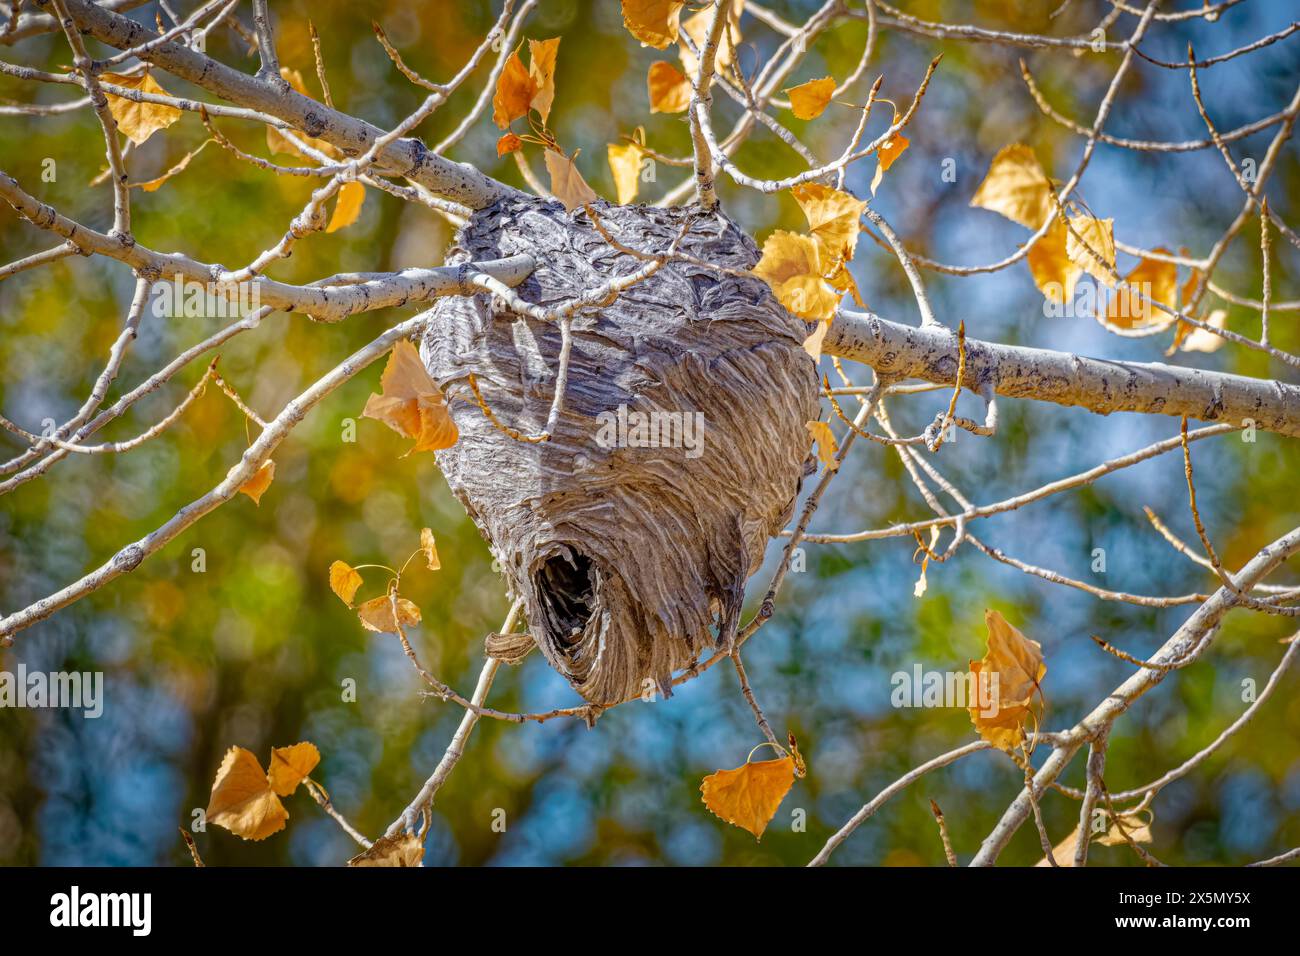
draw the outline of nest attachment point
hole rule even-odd
[[[461,440],[435,455],[448,483],[488,541],[514,595],[522,597],[531,635],[550,664],[590,703],[608,706],[656,689],[667,695],[673,673],[735,637],[747,578],[759,568],[768,540],[782,528],[793,512],[810,439],[804,423],[817,417],[818,385],[815,364],[801,346],[809,327],[778,304],[763,281],[677,260],[622,293],[616,300],[576,313],[564,409],[549,441],[529,443],[510,436],[485,415],[466,384],[473,373],[484,401],[501,423],[527,435],[543,431],[554,393],[562,337],[556,324],[516,314],[494,295],[441,299],[433,310],[421,350],[430,372],[446,392]],[[530,253],[540,265],[515,292],[527,302],[553,308],[647,264],[609,244],[582,210],[570,215],[555,201],[511,197],[477,213],[461,230],[447,264]],[[651,252],[666,250],[692,220],[679,251],[710,264],[750,269],[759,257],[753,241],[723,214],[689,207],[666,209],[600,204],[596,208],[601,226],[624,247]]]

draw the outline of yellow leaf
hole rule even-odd
[[[540,115],[543,125],[547,123],[555,94],[554,75],[559,44],[562,38],[556,37],[551,39],[539,41],[529,40],[530,58],[529,73],[534,89],[528,105]]]
[[[982,660],[969,662],[975,701],[968,709],[972,722],[980,736],[1000,749],[1010,752],[1026,741],[1025,724],[1031,715],[1037,720],[1041,708],[1035,709],[1033,703],[1034,694],[1041,696],[1041,682],[1047,669],[1038,643],[1028,639],[996,611],[985,610],[988,634],[986,655]]]
[[[725,75],[733,62],[736,49],[742,41],[738,23],[744,6],[744,0],[733,0],[727,14],[727,23],[722,32],[715,57],[715,70]],[[712,3],[680,24],[698,49],[702,53],[707,42],[714,12]],[[698,59],[686,43],[679,44],[679,56],[687,75],[693,78],[698,75]]]
[[[244,839],[259,841],[284,828],[288,814],[270,785],[267,777],[255,755],[242,747],[231,747],[227,752],[215,778],[206,815],[207,821],[223,827]]]
[[[813,332],[802,343],[804,350],[813,358],[814,362],[819,362],[821,358],[823,343],[830,326],[829,319],[818,322]]]
[[[1115,285],[1115,252],[1111,219],[1098,219],[1088,216],[1071,216],[1067,231],[1066,248],[1069,258],[1099,281],[1109,285]]]
[[[1149,300],[1155,300],[1172,308],[1176,306],[1177,287],[1177,266],[1173,263],[1144,257],[1126,277],[1127,286],[1134,287],[1122,289],[1110,298],[1107,304],[1107,322],[1125,328],[1139,327],[1159,323],[1168,326],[1174,318],[1155,309]],[[1156,252],[1168,254],[1168,250],[1157,247]],[[1139,298],[1139,291],[1146,299]]]
[[[969,205],[991,210],[1036,231],[1054,214],[1055,205],[1050,195],[1051,185],[1036,156],[1029,147],[1021,144],[1014,144],[1005,147],[996,155],[985,178]]]
[[[1180,347],[1182,351],[1187,352],[1193,351],[1211,353],[1216,351],[1224,344],[1225,339],[1209,331],[1191,326],[1186,323],[1180,323],[1180,326],[1191,330],[1183,340]],[[1205,322],[1213,328],[1222,329],[1226,328],[1227,312],[1221,309],[1216,309],[1211,312]]]
[[[561,153],[547,148],[544,154],[545,163],[551,179],[551,191],[555,198],[563,203],[567,211],[571,212],[585,204],[597,200],[598,196],[585,181],[575,165],[577,153],[571,158],[567,158]]]
[[[762,259],[753,269],[754,274],[768,283],[778,301],[796,316],[809,320],[829,319],[838,307],[840,298],[822,278],[822,264],[817,241],[810,237],[776,229],[764,242]]]
[[[853,258],[861,226],[860,218],[867,203],[846,192],[818,183],[796,185],[791,191],[808,221],[813,237],[817,242],[822,262],[827,264]]]
[[[136,145],[142,145],[156,131],[169,127],[181,117],[182,111],[176,107],[146,102],[139,102],[105,92],[108,107],[119,129]],[[98,78],[105,83],[145,93],[160,95],[171,95],[152,78],[152,74],[147,71],[140,74],[127,76],[111,73],[103,73]]]
[[[363,184],[354,181],[343,184],[338,193],[333,213],[325,232],[332,233],[350,225],[359,217],[365,198],[365,188]]]
[[[351,867],[420,867],[425,848],[415,834],[404,833],[394,837],[382,836],[367,850],[349,860],[347,865]]]
[[[825,281],[833,288],[840,292],[849,292],[860,309],[866,307],[856,283],[842,259],[838,268],[825,277]]]
[[[1067,254],[1066,240],[1068,231],[1065,225],[1058,220],[1051,227],[1028,251],[1027,262],[1035,283],[1048,301],[1063,304],[1072,301],[1077,281],[1084,271]]]
[[[505,129],[515,120],[526,115],[531,101],[537,90],[533,79],[516,50],[512,53],[498,78],[493,101],[493,119],[498,128]]]
[[[607,149],[608,162],[612,172],[616,187],[617,201],[621,206],[636,200],[639,189],[642,149],[634,142],[624,144],[608,144]]]
[[[161,175],[151,180],[130,184],[130,188],[139,188],[146,192],[154,192],[171,178],[186,169],[191,161],[210,143],[216,141],[210,138],[195,149],[188,153],[178,162]]]
[[[788,95],[793,113],[799,120],[810,120],[816,118],[822,114],[832,99],[836,86],[835,80],[831,75],[822,78],[811,80],[792,88],[784,90]]]
[[[792,785],[795,777],[795,763],[793,757],[788,756],[775,760],[747,763],[741,767],[730,770],[720,770],[704,778],[701,785],[702,799],[707,808],[722,820],[751,832],[759,840]]]
[[[421,530],[420,537],[420,541],[421,551],[425,554],[427,565],[428,570],[439,570],[441,566],[440,561],[436,547],[435,539],[431,529],[426,527]]]
[[[256,472],[239,487],[238,492],[246,495],[252,499],[256,505],[260,505],[260,499],[272,483],[275,471],[275,462],[267,459]],[[227,472],[227,478],[241,466],[237,464]]]
[[[507,132],[498,139],[496,147],[498,157],[514,152],[522,148],[523,142],[520,137],[513,133]]]
[[[677,40],[679,31],[681,9],[685,5],[683,0],[622,0],[622,15],[625,26],[639,41],[656,49],[664,49]]]
[[[402,436],[415,439],[416,443],[407,453],[448,448],[455,444],[459,436],[458,430],[447,409],[443,395],[427,372],[416,348],[409,340],[403,339],[394,346],[381,378],[381,394],[371,394],[361,415],[383,422]]]
[[[836,459],[837,447],[833,433],[828,423],[820,421],[810,421],[805,423],[816,446],[819,459],[828,471],[837,471],[839,463]]]
[[[910,140],[900,133],[895,133],[877,149],[878,165],[871,184],[871,193],[875,194],[885,172],[889,170],[893,163],[910,145]]]
[[[329,567],[329,582],[331,590],[346,604],[350,607],[357,591],[363,583],[363,579],[359,572],[341,560],[335,560]]]
[[[689,104],[692,93],[691,81],[670,63],[665,61],[656,61],[650,65],[647,77],[647,89],[652,112],[675,113],[685,111]]]
[[[394,618],[390,598],[386,595],[362,603],[356,610],[363,626],[374,632],[397,633],[399,622],[402,627],[418,625],[422,618],[420,610],[413,602],[401,597],[397,599],[397,619]]]
[[[271,788],[278,796],[286,797],[292,794],[300,784],[320,762],[320,754],[315,745],[309,742],[302,742],[286,748],[273,748],[267,777]]]

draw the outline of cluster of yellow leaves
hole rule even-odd
[[[680,18],[685,3],[674,0],[622,0],[622,13],[625,26],[643,44],[661,50],[679,42],[680,32],[685,31],[696,48],[702,51],[707,41],[713,14],[712,5],[708,5],[684,21]],[[687,109],[692,95],[692,78],[698,74],[698,57],[688,44],[679,43],[678,52],[682,70],[667,61],[654,61],[647,74],[647,90],[652,112],[677,113]],[[744,7],[744,0],[732,0],[715,57],[715,69],[725,74],[735,61],[735,52],[741,41],[739,23]]]
[[[326,232],[333,233],[355,222],[359,216],[365,199],[365,187],[356,181],[343,184],[339,190]],[[281,131],[268,125],[266,129],[266,143],[272,154],[284,154],[311,161],[312,157]],[[334,160],[343,159],[343,153],[329,142],[300,133],[293,133],[294,138],[305,146]],[[310,96],[300,71],[287,67],[281,67],[280,74],[293,90],[304,96]]]
[[[371,394],[362,412],[362,416],[381,421],[398,434],[415,440],[415,444],[405,454],[451,447],[459,438],[458,429],[451,417],[443,395],[427,371],[415,346],[409,340],[403,339],[395,343],[381,378],[381,394]]]
[[[1130,841],[1134,843],[1152,843],[1151,827],[1153,820],[1150,810],[1144,812],[1130,811],[1118,814],[1118,820],[1110,816],[1108,828],[1092,834],[1091,842],[1105,846],[1125,845]],[[1073,867],[1081,830],[1077,827],[1052,849],[1052,856],[1059,867]],[[1051,863],[1045,857],[1034,865],[1040,867],[1050,867]]]
[[[340,560],[334,560],[329,567],[329,584],[332,591],[350,608],[355,610],[362,625],[371,632],[396,633],[402,628],[419,624],[422,619],[420,607],[396,593],[401,573],[397,570],[385,594],[355,605],[354,599],[364,580],[359,570]],[[430,528],[423,528],[420,534],[420,548],[414,553],[424,555],[427,570],[439,570],[441,566],[433,533]]]
[[[702,800],[708,809],[722,820],[751,832],[759,840],[796,778],[806,776],[806,766],[792,734],[788,738],[790,751],[778,759],[757,762],[749,760],[739,768],[718,771],[703,778],[701,786]]]
[[[1071,300],[1078,279],[1087,272],[1106,285],[1114,285],[1115,252],[1111,221],[1084,215],[1069,216],[1068,223],[1057,216],[1051,182],[1031,148],[1022,144],[1013,144],[1003,148],[995,157],[986,176],[971,201],[971,205],[996,212],[1036,232],[1052,218],[1056,221],[1028,252],[1027,261],[1035,283],[1049,301],[1063,304]]]
[[[780,303],[794,314],[809,321],[829,322],[839,305],[843,292],[848,291],[860,305],[861,299],[846,266],[854,254],[860,226],[859,220],[866,203],[847,193],[819,183],[809,183],[793,187],[792,192],[810,227],[809,236],[777,229],[765,240],[761,259],[752,271],[768,283]],[[825,329],[819,329],[804,345],[815,358],[819,358],[820,341]]]
[[[289,747],[273,749],[269,772],[264,771],[256,756],[242,747],[231,747],[227,752],[214,780],[206,813],[207,821],[223,827],[244,839],[259,841],[284,828],[288,815],[280,799],[291,795],[320,762],[319,750],[312,743],[304,742]]]
[[[1036,730],[1041,711],[1041,682],[1046,673],[1040,644],[1027,638],[996,611],[986,610],[985,617],[988,633],[986,654],[982,660],[969,662],[975,696],[974,704],[968,708],[973,725],[981,737],[1000,749],[1009,753],[1024,746],[1027,739],[1025,725],[1032,716]],[[1036,694],[1040,700],[1036,708],[1034,699]]]

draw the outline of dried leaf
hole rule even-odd
[[[835,91],[836,83],[832,76],[817,78],[783,91],[788,95],[793,113],[799,120],[812,120],[821,115],[830,103]]]
[[[405,454],[451,447],[459,439],[458,430],[447,409],[443,395],[427,372],[416,348],[409,340],[403,339],[394,346],[381,379],[381,394],[371,394],[361,415],[381,421],[399,434],[416,440],[416,444]]]
[[[685,111],[689,105],[692,93],[691,81],[670,63],[665,61],[655,61],[650,67],[647,76],[647,89],[652,113],[677,113]]]
[[[622,14],[625,27],[641,42],[656,49],[664,49],[677,40],[679,31],[681,9],[685,6],[684,0],[622,0]]]
[[[1016,222],[1036,231],[1054,214],[1055,205],[1050,195],[1051,183],[1031,148],[1021,144],[1014,144],[1005,147],[996,155],[985,178],[969,205],[995,211]]]
[[[821,421],[810,421],[805,423],[816,446],[818,458],[828,471],[837,471],[839,463],[835,457],[838,449],[833,433],[828,423]]]
[[[273,460],[268,460],[261,465],[257,471],[240,486],[238,492],[246,495],[252,499],[256,505],[260,505],[260,499],[273,482],[275,471],[275,464]],[[226,473],[228,478],[241,466],[237,464]]]
[[[430,528],[421,529],[420,538],[420,548],[426,559],[428,570],[437,570],[441,567],[434,536]]]
[[[533,92],[528,105],[539,114],[543,125],[547,124],[555,93],[554,76],[559,45],[562,38],[556,37],[546,40],[529,40],[530,59],[529,74],[533,87]]]
[[[329,567],[329,582],[331,590],[350,608],[356,592],[363,583],[363,579],[360,573],[341,560],[335,560]]]
[[[1152,820],[1149,810],[1120,813],[1119,818],[1133,843],[1152,843],[1152,835],[1150,829]],[[1053,857],[1059,867],[1073,867],[1075,854],[1078,846],[1080,830],[1077,826],[1059,843],[1053,847]],[[1127,843],[1113,817],[1107,831],[1103,833],[1093,835],[1092,842],[1107,846],[1123,845]],[[1045,856],[1034,867],[1050,867],[1051,864]]]
[[[365,198],[365,188],[363,184],[354,181],[343,184],[338,193],[333,213],[325,232],[332,233],[350,225],[359,217]]]
[[[105,92],[109,110],[121,132],[137,146],[147,141],[154,132],[168,127],[181,118],[182,111],[176,107],[147,102],[139,102]],[[103,73],[97,78],[109,84],[145,93],[170,96],[155,80],[149,70],[136,75],[124,75],[112,73]]]
[[[397,618],[394,617],[389,596],[385,595],[362,603],[356,609],[361,622],[368,630],[385,633],[398,633],[398,623],[403,627],[418,625],[422,618],[420,610],[413,602],[401,597],[397,598]]]
[[[577,153],[571,158],[567,158],[561,153],[547,148],[544,154],[545,163],[551,179],[551,191],[555,198],[563,203],[567,211],[571,212],[587,203],[595,201],[599,198],[582,177],[575,164]]]
[[[795,780],[795,761],[790,755],[782,758],[768,761],[750,762],[733,770],[720,770],[704,778],[701,785],[702,799],[707,808],[722,820],[751,832],[759,840]]]
[[[259,841],[284,828],[288,814],[270,785],[267,777],[255,755],[242,747],[231,747],[227,752],[215,778],[206,815],[207,821],[223,827],[244,839]]]
[[[607,156],[616,187],[617,201],[621,206],[636,200],[639,189],[642,149],[635,143],[609,144],[607,148]]]
[[[817,241],[805,235],[776,230],[765,241],[761,260],[753,269],[754,274],[766,281],[781,304],[798,317],[810,320],[829,319],[838,307],[840,298],[824,280],[822,262]]]
[[[821,358],[823,343],[830,326],[830,320],[822,320],[816,323],[815,329],[802,343],[804,350],[813,358],[814,362],[819,362]]]
[[[1035,694],[1041,695],[1040,684],[1047,670],[1039,643],[1028,639],[1017,629],[1009,624],[998,611],[985,610],[988,633],[986,655],[981,661],[970,661],[970,671],[974,675],[975,705],[968,708],[972,722],[980,736],[1000,749],[1010,752],[1026,741],[1025,724],[1031,715],[1037,718],[1038,712],[1032,708]]]
[[[394,837],[382,836],[372,844],[370,848],[349,860],[347,865],[351,867],[421,867],[425,848],[415,834],[404,833]]]
[[[1107,304],[1106,318],[1109,323],[1125,328],[1142,327],[1155,324],[1168,325],[1174,321],[1173,317],[1157,310],[1150,302],[1139,297],[1138,291],[1150,299],[1175,308],[1178,291],[1177,280],[1177,266],[1173,263],[1144,257],[1126,277],[1126,283],[1136,289],[1122,289],[1110,298]],[[1168,254],[1168,250],[1159,247],[1156,252]]]
[[[1070,216],[1067,232],[1066,247],[1068,257],[1093,277],[1109,286],[1115,284],[1115,251],[1111,219],[1098,219],[1088,216]]]
[[[320,762],[320,753],[316,746],[309,742],[303,742],[284,748],[273,748],[267,778],[272,789],[279,797],[286,797],[292,794],[300,784]]]

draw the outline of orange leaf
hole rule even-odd
[[[678,113],[686,110],[690,101],[692,89],[689,79],[672,64],[665,61],[656,61],[650,65],[647,77],[647,89],[652,113]]]
[[[363,184],[354,181],[343,184],[338,193],[332,217],[325,231],[331,233],[350,225],[359,217],[365,198],[365,188]]]
[[[803,120],[815,119],[822,114],[830,102],[836,87],[835,79],[831,76],[811,80],[785,91],[789,98],[792,110],[797,118]]]
[[[402,436],[415,439],[416,443],[407,453],[448,448],[458,440],[458,430],[447,409],[443,395],[427,372],[416,348],[409,340],[403,339],[394,346],[381,379],[381,394],[371,394],[361,415],[383,422]]]
[[[154,132],[168,127],[181,118],[182,111],[176,107],[147,102],[139,102],[105,92],[108,107],[119,129],[137,146],[147,141]],[[170,95],[152,78],[152,74],[147,71],[137,75],[125,75],[110,73],[100,74],[99,79],[109,84],[155,95]]]
[[[795,780],[795,762],[793,757],[787,756],[776,760],[747,763],[741,767],[730,770],[720,770],[704,778],[701,785],[702,799],[708,809],[717,816],[727,822],[747,830],[759,839]]]
[[[329,583],[332,591],[346,604],[350,607],[357,591],[363,582],[362,575],[342,560],[336,560],[329,567]]]
[[[213,784],[210,801],[206,811],[206,820],[227,829],[244,839],[259,841],[284,828],[288,814],[270,785],[267,777],[255,755],[242,747],[231,747],[226,753]]]
[[[275,472],[275,462],[267,459],[256,472],[239,487],[238,492],[246,495],[252,499],[256,505],[260,505],[260,499],[272,483]],[[227,477],[241,466],[237,464],[227,473]]]
[[[499,128],[506,129],[512,121],[526,115],[531,100],[537,91],[533,80],[516,50],[508,59],[498,79],[493,102],[493,120]]]
[[[315,745],[309,742],[302,742],[289,747],[273,749],[267,777],[272,790],[281,797],[289,796],[320,762],[320,754]]]
[[[522,148],[523,142],[520,137],[513,133],[507,132],[498,139],[496,147],[498,157],[514,152]]]
[[[656,49],[664,49],[678,40],[681,8],[685,5],[684,0],[622,0],[622,15],[625,26],[639,41]]]
[[[986,610],[985,615],[988,634],[986,656],[980,661],[970,661],[976,705],[968,708],[971,720],[980,736],[1008,753],[1026,742],[1025,724],[1032,715],[1037,720],[1041,707],[1035,708],[1033,700],[1036,693],[1041,699],[1040,683],[1047,671],[1038,642],[1030,640],[1005,620],[999,612]]]

